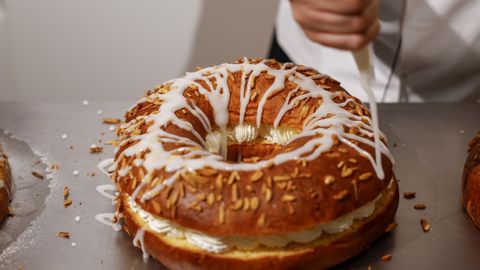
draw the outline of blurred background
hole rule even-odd
[[[181,0],[141,0],[0,0],[0,100],[31,101],[109,100],[134,102],[148,89],[163,81],[181,76],[184,72],[194,70],[196,66],[207,66],[233,60],[243,56],[256,57],[265,57],[269,51],[278,0],[241,0]]]

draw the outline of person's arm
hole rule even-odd
[[[308,38],[323,45],[336,48],[355,51],[363,47],[375,38],[380,29],[380,25],[378,17],[379,0],[290,0],[294,19],[298,22]]]

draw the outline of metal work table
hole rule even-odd
[[[58,104],[36,103],[12,103],[0,102],[0,131],[0,142],[10,154],[14,174],[13,181],[19,183],[30,182],[29,189],[17,186],[14,196],[37,206],[22,216],[11,217],[0,225],[0,230],[10,232],[11,242],[0,251],[0,268],[11,269],[95,269],[158,269],[162,266],[151,258],[144,263],[139,249],[132,246],[130,238],[124,232],[116,232],[95,220],[94,216],[99,213],[112,212],[114,207],[109,200],[95,191],[97,185],[110,183],[108,178],[100,173],[97,168],[98,161],[112,156],[112,147],[106,146],[101,154],[89,154],[90,144],[101,145],[114,136],[107,125],[101,123],[102,117],[120,117],[131,105],[127,103],[100,103],[91,101],[87,107],[82,102]],[[376,269],[480,269],[480,233],[468,219],[461,206],[461,177],[468,142],[480,128],[480,104],[397,104],[393,105],[380,105],[381,128],[388,137],[390,149],[396,160],[395,171],[398,178],[401,192],[416,191],[418,196],[412,200],[401,199],[396,221],[400,225],[393,233],[383,236],[366,251],[336,268],[339,269],[366,269],[369,265]],[[33,161],[41,159],[47,164],[58,163],[60,168],[47,179],[29,179],[31,170],[41,171],[47,166]],[[69,186],[73,204],[66,209],[63,205],[63,188]],[[426,218],[431,224],[431,232],[423,233],[420,218]],[[67,231],[71,233],[70,240],[56,237],[58,231]],[[413,210],[413,204],[422,202],[428,206],[426,210]],[[386,254],[394,255],[390,262],[383,262],[379,259]],[[73,170],[79,170],[80,176],[73,176]],[[86,175],[95,171],[95,176]],[[75,221],[76,216],[80,216],[80,221]]]

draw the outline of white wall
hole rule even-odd
[[[264,56],[268,50],[276,8],[276,1],[196,0],[143,0],[139,1],[127,0],[0,0],[6,7],[5,18],[0,20],[0,100],[95,100],[136,100],[145,90],[162,81],[179,76],[196,65],[204,66],[231,60],[244,55],[253,56]]]

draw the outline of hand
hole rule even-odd
[[[360,49],[366,45],[375,38],[380,29],[380,24],[378,18],[379,0],[290,0],[294,19],[298,22],[308,38],[315,42],[319,43],[326,46],[342,49],[355,51]]]

